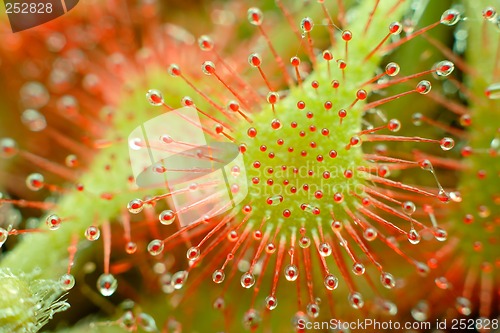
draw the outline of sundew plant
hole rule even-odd
[[[500,1],[345,0],[178,3],[104,0],[83,2],[68,14],[42,26],[13,34],[5,20],[0,21],[0,119],[0,332],[308,332],[371,332],[496,331],[500,329],[499,181],[500,173],[500,26]],[[381,326],[359,327],[353,324],[367,319]]]

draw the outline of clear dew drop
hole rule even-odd
[[[49,102],[50,98],[49,93],[46,88],[43,84],[39,82],[31,81],[23,85],[20,90],[20,94],[22,103],[28,108],[39,109],[43,107]]]
[[[75,279],[73,275],[69,274],[65,274],[60,277],[59,282],[60,285],[63,290],[68,291],[74,287],[75,283]]]
[[[302,236],[299,241],[299,246],[302,248],[308,248],[310,246],[311,242],[310,238],[306,236]]]
[[[486,97],[493,100],[500,99],[500,83],[495,83],[490,85],[486,88],[485,93]]]
[[[156,163],[151,167],[153,172],[157,174],[162,174],[166,172],[167,170],[165,166],[160,163]]]
[[[100,293],[104,296],[109,296],[113,295],[117,288],[118,284],[118,283],[115,277],[111,274],[101,274],[97,281],[97,287]]]
[[[364,230],[363,235],[364,239],[370,242],[375,240],[377,238],[378,234],[377,230],[376,230],[373,228],[369,227]]]
[[[191,261],[195,261],[195,260],[199,259],[201,252],[199,248],[200,247],[192,247],[187,251],[186,255],[187,259]]]
[[[56,230],[60,228],[62,221],[60,217],[58,215],[54,214],[49,214],[51,215],[47,216],[46,221],[45,219],[46,224],[50,230]]]
[[[452,73],[454,69],[454,64],[450,61],[446,60],[436,63],[433,67],[433,69],[435,69],[438,76],[444,77],[448,76]]]
[[[214,46],[214,42],[213,41],[210,37],[206,35],[203,35],[199,37],[198,41],[198,45],[202,51],[206,51],[207,52],[213,50]]]
[[[238,239],[239,235],[238,234],[235,230],[231,230],[227,235],[228,240],[232,242],[234,242]]]
[[[258,313],[255,309],[250,309],[244,314],[243,319],[243,326],[249,330],[253,331],[257,329],[262,319],[261,318]]]
[[[79,110],[79,104],[77,100],[74,96],[69,95],[65,95],[61,97],[60,97],[57,102],[57,108],[60,113],[64,116],[69,118],[73,118],[78,114]]]
[[[26,179],[26,185],[30,190],[34,191],[38,191],[44,187],[44,176],[39,173],[33,173],[29,175],[28,175]]]
[[[496,152],[499,152],[500,154],[500,140],[499,138],[495,138],[491,140],[490,145],[490,149],[491,149]]]
[[[253,237],[255,240],[259,240],[262,239],[262,231],[260,230],[255,230],[253,233]]]
[[[132,311],[126,311],[118,320],[119,326],[128,331],[131,332],[136,328],[136,319]]]
[[[141,212],[143,210],[144,206],[144,204],[142,200],[140,199],[134,199],[130,201],[127,206],[128,211],[133,214],[137,214]]]
[[[396,281],[392,274],[385,272],[381,274],[380,279],[381,282],[384,287],[388,289],[393,289],[396,285]]]
[[[127,254],[134,254],[137,250],[137,244],[135,242],[129,241],[125,246],[125,250]]]
[[[349,294],[348,299],[350,305],[355,309],[361,309],[364,305],[364,301],[361,294],[357,292],[352,292],[354,293]]]
[[[422,170],[429,171],[433,171],[433,168],[432,164],[428,159],[424,159],[424,160],[419,161],[419,165]]]
[[[414,126],[420,126],[422,124],[422,120],[423,116],[421,113],[414,113],[412,116],[412,122]]]
[[[314,23],[312,19],[308,17],[304,17],[306,18],[303,18],[300,24],[301,29],[304,33],[308,33],[308,32],[312,31],[313,27],[314,27]]]
[[[274,195],[276,196],[269,197],[266,201],[267,204],[273,206],[279,205],[279,204],[283,202],[283,196],[281,195]]]
[[[478,215],[483,218],[488,218],[490,216],[491,212],[491,211],[488,206],[482,205],[477,208]]]
[[[269,310],[273,310],[277,307],[278,303],[276,297],[272,296],[267,296],[265,300],[265,304],[267,309]]]
[[[250,8],[249,8],[247,12],[247,16],[248,20],[252,25],[259,26],[262,24],[263,20],[263,15],[262,11],[258,8],[254,7]]]
[[[311,318],[315,318],[319,317],[320,311],[319,305],[315,303],[309,303],[306,308],[307,313]]]
[[[412,215],[416,210],[416,205],[411,201],[406,201],[402,203],[403,212],[408,215]]]
[[[47,125],[47,124],[45,116],[36,110],[32,109],[27,109],[22,113],[21,118],[22,123],[31,131],[35,132],[39,132],[45,129]]]
[[[147,247],[148,252],[153,256],[156,256],[162,253],[164,246],[163,242],[161,240],[155,239],[150,242]]]
[[[0,157],[3,158],[10,158],[14,156],[18,153],[18,149],[16,141],[11,138],[1,138],[0,141]]]
[[[429,306],[426,301],[420,301],[413,309],[412,307],[411,313],[412,317],[417,321],[418,321],[422,322],[427,320],[429,316]]]
[[[416,91],[421,94],[427,94],[431,91],[432,87],[431,83],[430,82],[426,80],[423,80],[419,82],[416,87]]]
[[[267,94],[266,99],[269,104],[275,104],[279,102],[280,98],[280,96],[278,92],[275,92],[271,91]],[[274,123],[277,124],[274,126],[278,126],[277,130],[278,129],[282,127],[282,125],[279,121]],[[277,120],[275,119],[272,122]]]
[[[299,273],[298,268],[294,265],[287,265],[284,270],[285,278],[289,281],[296,281],[298,277]]]
[[[164,225],[168,225],[172,224],[175,220],[175,213],[171,210],[165,210],[160,213],[159,218],[160,223]]]
[[[448,26],[452,26],[459,22],[459,21],[461,18],[460,13],[455,9],[448,9],[442,14],[441,19],[441,23]]]
[[[338,278],[333,275],[330,274],[325,277],[324,282],[325,287],[329,290],[333,290],[337,288],[338,286]]]
[[[302,204],[300,207],[302,210],[306,212],[314,215],[318,215],[320,212],[319,208],[316,207],[312,205],[308,204]]]
[[[174,142],[174,140],[170,135],[166,134],[165,134],[160,137],[160,141],[166,144],[170,144],[170,143]]]
[[[319,245],[319,249],[318,249],[321,256],[326,257],[331,255],[332,251],[331,245],[325,242],[324,242]]]
[[[362,144],[362,140],[359,136],[355,135],[356,136],[352,136],[350,140],[350,147],[360,147]]]
[[[150,89],[146,94],[147,101],[152,105],[155,106],[161,106],[164,102],[164,100],[162,94],[159,90],[154,89]]]
[[[398,132],[401,128],[401,122],[397,119],[391,119],[388,124],[388,129],[392,132]]]
[[[156,323],[153,317],[147,313],[141,312],[138,316],[137,321],[140,327],[146,332],[158,332],[158,327],[157,329]]]
[[[217,310],[221,310],[225,308],[225,302],[223,298],[222,297],[218,297],[214,302],[213,304],[213,308]]]
[[[461,126],[466,127],[467,127],[471,126],[472,122],[472,118],[471,114],[467,113],[460,116],[459,121]]]
[[[215,65],[213,62],[209,61],[205,61],[202,65],[202,72],[206,75],[210,76],[211,75],[215,72]]]
[[[125,299],[122,303],[119,304],[119,308],[125,311],[129,311],[134,309],[133,308],[135,307],[135,302],[129,299]]]
[[[176,64],[172,64],[168,67],[167,71],[169,74],[170,75],[174,77],[181,75],[181,71],[180,67]]]
[[[85,236],[87,240],[92,241],[98,240],[100,236],[100,231],[98,227],[94,226],[90,226],[86,229],[85,234]]]
[[[400,65],[394,62],[391,62],[386,65],[385,70],[386,75],[393,77],[395,76],[399,73],[400,69]]]
[[[412,227],[408,233],[407,236],[408,241],[412,244],[416,245],[416,244],[420,243],[421,239],[421,237],[417,230]]]
[[[243,274],[240,280],[241,285],[242,287],[247,289],[252,287],[255,283],[255,279],[254,275],[249,272],[248,272],[244,274]]]
[[[172,276],[172,283],[173,287],[177,290],[181,289],[184,285],[188,277],[188,272],[186,271],[181,271],[174,273]]]
[[[360,276],[358,275],[363,275],[365,272],[365,266],[361,263],[357,262],[353,264],[352,270],[354,274]]]
[[[213,282],[219,284],[223,282],[225,278],[225,274],[223,270],[215,270],[212,275],[212,278]]]
[[[248,59],[248,63],[253,67],[258,67],[261,65],[262,59],[258,53],[253,53],[249,55]]]
[[[455,141],[452,138],[446,137],[440,140],[440,146],[442,150],[447,151],[451,150],[454,146],[455,145]]]
[[[397,239],[393,236],[390,236],[385,239],[391,244],[396,247],[399,247],[399,243]]]
[[[46,41],[46,45],[48,50],[52,52],[57,53],[61,52],[65,46],[67,41],[65,35],[61,33],[55,32],[49,35]]]
[[[486,19],[490,21],[494,21],[497,17],[497,13],[496,9],[490,6],[488,6],[482,11],[482,15],[484,19]]]
[[[234,165],[231,169],[231,174],[233,177],[237,177],[239,176],[241,171],[239,167],[239,166]]]
[[[65,165],[70,168],[74,168],[78,166],[79,162],[78,158],[77,156],[73,154],[70,154],[66,156],[65,161]]]
[[[309,319],[308,318],[303,311],[299,311],[297,312],[296,312],[292,319],[292,324],[295,329],[299,332],[298,330],[305,324],[306,325],[310,323]]]
[[[135,137],[137,138],[130,138],[128,144],[129,144],[129,148],[133,150],[137,151],[142,149],[144,145],[141,138]]]
[[[391,316],[395,316],[397,314],[398,310],[397,306],[392,302],[387,300],[381,300],[380,304],[379,305],[382,311]]]
[[[172,284],[172,275],[167,273],[160,276],[160,285],[163,292],[163,293],[168,294],[172,294],[175,290],[175,289]]]
[[[420,276],[424,276],[424,277],[428,275],[430,270],[429,268],[430,267],[425,264],[421,262],[417,262],[416,264],[417,272]]]
[[[432,231],[435,238],[437,240],[441,242],[446,241],[448,236],[447,232],[443,229],[439,227],[434,227]]]
[[[391,172],[388,166],[384,165],[381,165],[378,169],[378,174],[380,177],[387,178],[391,175]]]
[[[458,312],[463,315],[468,316],[472,313],[471,303],[470,300],[464,297],[457,297],[455,304],[455,306]]]
[[[273,254],[276,250],[276,245],[273,243],[268,243],[266,247],[266,252],[269,254]]]
[[[444,290],[449,289],[450,289],[451,285],[450,284],[446,277],[437,277],[434,281],[437,287]]]

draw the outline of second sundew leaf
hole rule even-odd
[[[466,32],[468,38],[460,41],[467,43],[465,57],[466,61],[464,69],[465,85],[460,91],[468,97],[466,112],[460,115],[460,122],[468,134],[467,138],[461,145],[462,162],[458,189],[461,195],[461,203],[450,215],[450,243],[447,248],[437,252],[431,260],[436,270],[436,284],[443,290],[433,291],[434,298],[453,295],[455,301],[452,305],[439,302],[428,302],[433,312],[441,313],[453,306],[458,314],[467,316],[474,315],[483,318],[497,318],[498,312],[495,299],[500,273],[498,267],[499,220],[500,216],[499,167],[499,102],[490,92],[500,81],[499,59],[500,51],[497,11],[500,7],[500,1],[479,2],[463,1],[467,19],[458,36]]]

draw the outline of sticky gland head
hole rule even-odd
[[[287,98],[279,99],[271,91],[268,96],[268,105],[264,105],[259,113],[252,116],[252,124],[240,123],[241,128],[233,132],[244,134],[235,137],[238,141],[245,144],[246,150],[243,155],[247,172],[249,196],[244,203],[251,202],[255,219],[267,216],[273,219],[282,219],[287,221],[283,233],[293,226],[299,228],[304,220],[321,220],[327,228],[331,221],[331,211],[340,217],[346,216],[344,211],[337,203],[344,202],[353,208],[358,199],[351,195],[365,182],[358,176],[357,167],[364,165],[363,156],[359,140],[355,135],[360,129],[361,112],[358,105],[348,113],[342,108],[338,116],[335,108],[345,107],[354,99],[365,100],[368,93],[364,90],[352,89],[347,95],[344,102],[333,102],[326,99],[332,92],[331,80],[324,68],[320,68],[307,79],[301,88],[293,88]],[[292,65],[299,65],[298,59],[291,59]],[[253,55],[249,59],[250,64],[255,66]],[[344,119],[341,125],[338,120],[339,116]],[[269,104],[274,104],[275,112]],[[350,144],[350,149],[344,149]]]

